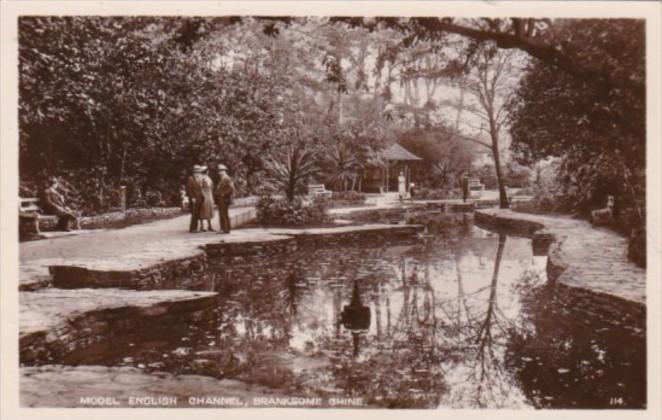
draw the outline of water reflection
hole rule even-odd
[[[353,356],[357,356],[359,352],[359,342],[361,335],[365,335],[369,329],[371,316],[370,308],[362,304],[358,282],[354,280],[354,283],[351,300],[350,304],[344,307],[339,320],[342,325],[351,332],[353,345]]]
[[[550,292],[544,277],[545,257],[534,257],[530,240],[491,233],[474,227],[465,214],[453,219],[433,219],[428,222],[429,233],[411,241],[364,246],[309,249],[272,259],[257,258],[216,268],[215,289],[222,295],[213,321],[169,328],[114,340],[112,349],[104,349],[102,363],[140,365],[150,369],[233,378],[269,386],[294,394],[360,396],[367,404],[383,407],[448,407],[469,408],[492,407],[602,407],[612,392],[608,379],[616,379],[629,407],[645,404],[645,376],[624,377],[624,366],[642,368],[631,354],[640,355],[646,341],[634,342],[635,351],[610,338],[619,330],[610,324],[602,326],[611,316],[587,317],[560,303],[575,299],[572,291]],[[576,367],[592,368],[591,375],[575,376],[558,373]],[[609,361],[598,368],[587,352]],[[643,336],[636,319],[624,321]],[[585,331],[592,329],[608,328],[598,337]],[[599,369],[603,379],[594,380]],[[80,355],[78,361],[91,362]]]

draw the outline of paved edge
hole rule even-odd
[[[168,323],[178,320],[189,322],[207,317],[218,296],[217,292],[177,290],[149,291],[142,291],[114,289],[105,289],[101,291],[93,289],[46,289],[34,292],[22,292],[19,298],[21,307],[19,334],[19,356],[22,363],[30,363],[81,351],[96,342],[112,338],[114,334],[147,328],[153,322]]]
[[[144,290],[165,288],[157,285],[167,283],[164,274],[179,270],[188,276],[193,274],[178,266],[186,266],[193,260],[200,259],[203,267],[208,258],[215,259],[226,256],[258,254],[267,250],[273,253],[292,251],[291,247],[281,246],[290,242],[299,243],[321,242],[331,244],[356,239],[355,235],[359,234],[368,236],[373,239],[383,236],[392,237],[414,236],[423,229],[422,225],[409,224],[405,225],[375,224],[366,224],[357,226],[343,226],[327,228],[292,229],[271,229],[265,232],[259,237],[232,238],[222,239],[216,238],[191,244],[194,248],[181,255],[162,255],[157,258],[142,258],[138,255],[126,256],[126,266],[110,266],[107,259],[102,260],[90,259],[47,260],[47,269],[50,274],[49,278],[44,278],[43,267],[35,267],[33,272],[25,273],[32,281],[20,285],[19,290],[24,291],[36,290],[49,285],[61,288],[80,288],[91,287],[96,288],[115,287]]]
[[[47,259],[37,259],[27,262],[19,261],[19,272],[18,291],[33,291],[48,287],[54,286],[52,276],[50,273],[50,267],[77,267],[81,265],[77,263],[67,264],[68,260],[73,263],[74,259],[54,258]],[[256,209],[252,207],[239,207],[239,212],[230,215],[231,222],[232,226],[239,227],[244,225],[254,220],[257,215]],[[144,225],[148,223],[158,222],[160,220],[151,220],[138,225]],[[191,257],[183,256],[178,260]],[[143,265],[142,269],[150,269]],[[80,259],[75,259],[75,261],[83,261]],[[137,225],[125,227],[130,228]],[[194,253],[195,249],[190,252]]]
[[[564,282],[562,278],[563,273],[569,268],[569,263],[564,260],[562,256],[563,239],[557,237],[546,224],[546,220],[533,214],[519,213],[508,210],[505,215],[502,209],[493,209],[477,210],[473,213],[476,224],[495,229],[504,230],[510,234],[532,238],[534,248],[541,243],[547,248],[547,265],[546,270],[549,281],[559,282],[565,286],[581,289],[594,293],[618,299],[645,308],[646,304],[640,301],[590,288]]]

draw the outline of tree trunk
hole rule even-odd
[[[502,172],[500,162],[500,155],[498,141],[498,135],[495,130],[491,130],[492,144],[492,150],[497,180],[499,192],[499,207],[503,209],[509,208],[509,204],[507,195],[505,181]]]
[[[296,170],[294,162],[294,159],[292,159],[292,164],[290,168],[290,172],[289,177],[287,189],[286,193],[288,202],[293,202],[295,193],[296,177],[297,177]]]
[[[289,182],[288,188],[286,193],[288,202],[293,202],[294,196],[294,184],[295,182],[293,178],[291,178]]]

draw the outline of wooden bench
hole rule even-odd
[[[332,191],[326,190],[324,185],[322,184],[309,184],[308,187],[308,194],[313,197],[329,197],[332,195]]]
[[[481,192],[484,191],[484,184],[481,183],[479,179],[469,179],[468,182],[469,196],[472,197],[479,197],[481,196]]]
[[[21,197],[19,201],[19,210],[20,234],[38,234],[41,232],[40,221],[47,220],[55,223],[57,220],[57,216],[53,215],[45,215],[42,208],[39,205],[39,199],[34,197],[26,198]]]

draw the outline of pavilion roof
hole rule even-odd
[[[384,160],[391,161],[414,161],[423,160],[423,159],[413,154],[403,147],[396,143],[395,143],[381,151],[381,156]]]

